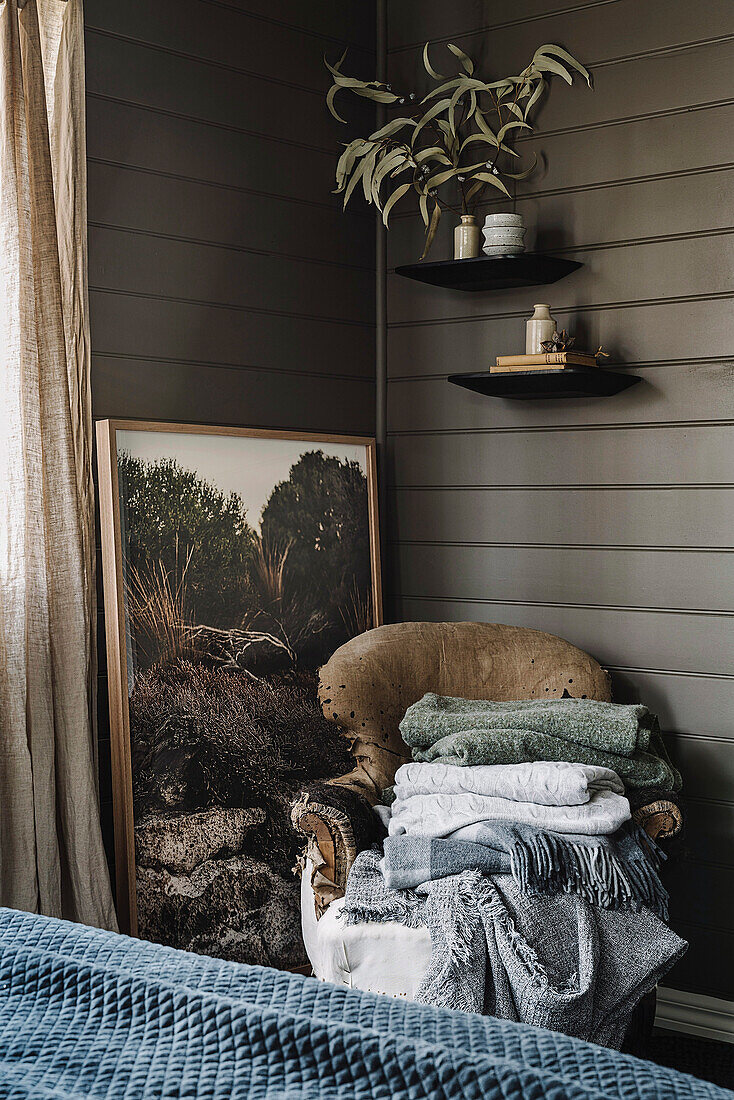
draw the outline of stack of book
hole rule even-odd
[[[553,370],[582,367],[589,368],[597,367],[595,354],[589,352],[573,351],[545,352],[533,354],[496,356],[496,365],[490,367],[490,373],[502,373]]]

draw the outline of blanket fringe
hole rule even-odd
[[[540,833],[527,842],[518,838],[510,852],[512,875],[521,891],[533,894],[544,894],[559,891],[577,894],[592,903],[607,909],[629,908],[637,910],[648,907],[667,922],[669,896],[658,876],[660,850],[653,844],[646,853],[641,847],[639,858],[623,861],[604,848],[587,846],[571,842],[558,834]],[[642,844],[641,838],[636,837],[638,845]]]

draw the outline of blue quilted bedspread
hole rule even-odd
[[[197,956],[56,920],[0,909],[0,1097],[124,1097],[259,1098],[402,1098],[461,1098],[549,1100],[644,1098],[648,1100],[733,1098],[733,1093],[637,1059],[544,1030],[347,990],[295,975]]]

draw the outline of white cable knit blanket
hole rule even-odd
[[[533,762],[504,765],[463,766],[440,763],[423,763],[413,762],[401,766],[396,772],[394,784],[395,798],[402,800],[419,795],[444,794],[474,794],[499,797],[521,802],[531,802],[547,806],[564,806],[579,805],[589,802],[596,792],[606,790],[622,795],[624,791],[623,783],[615,772],[605,767],[565,762]]]
[[[398,770],[395,787],[396,798],[391,807],[389,834],[473,840],[476,827],[484,822],[513,821],[531,825],[544,831],[585,835],[606,835],[614,832],[631,817],[629,802],[621,793],[622,786],[616,775],[608,769],[552,762],[535,762],[531,764],[467,767],[433,764],[408,764]]]

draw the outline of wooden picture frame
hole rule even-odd
[[[131,670],[128,666],[128,627],[118,465],[118,432],[173,433],[179,436],[189,435],[302,442],[307,450],[312,446],[364,448],[364,472],[367,484],[372,626],[382,624],[382,602],[376,456],[376,444],[373,437],[157,422],[107,419],[97,422],[96,429],[101,528],[102,562],[108,677],[118,921],[122,932],[135,936],[139,934],[136,882],[135,832],[129,696],[128,692]]]

